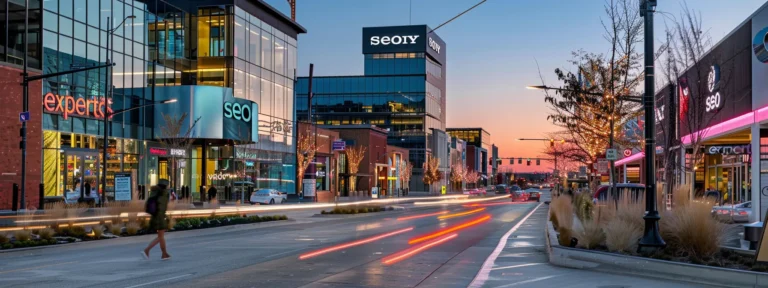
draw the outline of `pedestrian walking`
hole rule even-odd
[[[168,227],[168,222],[166,218],[166,213],[170,196],[167,188],[169,184],[169,181],[165,179],[161,179],[157,185],[150,188],[150,196],[146,201],[146,206],[145,211],[152,216],[149,223],[149,231],[157,231],[157,237],[141,252],[143,257],[148,260],[150,250],[159,243],[162,253],[161,260],[168,260],[172,257],[167,252],[166,247],[166,243],[164,238],[164,234]]]
[[[208,191],[208,198],[209,202],[213,200],[214,199],[216,199],[217,195],[217,190],[215,186],[211,186]]]

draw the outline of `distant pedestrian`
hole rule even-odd
[[[161,179],[157,185],[150,188],[150,195],[146,202],[146,212],[150,214],[151,218],[149,224],[149,231],[157,231],[157,236],[142,252],[143,257],[148,260],[150,251],[155,245],[160,244],[160,248],[162,252],[161,260],[168,260],[172,257],[167,253],[166,244],[164,237],[164,233],[168,228],[168,222],[166,218],[166,213],[170,196],[167,188],[169,183],[168,180]]]
[[[209,202],[213,200],[214,199],[216,199],[217,195],[217,190],[215,186],[211,186],[208,191],[208,198]]]

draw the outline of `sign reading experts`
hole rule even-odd
[[[106,104],[103,97],[94,99],[78,98],[67,95],[56,95],[48,91],[43,98],[43,103],[44,109],[48,112],[62,114],[63,118],[67,119],[69,115],[73,115],[85,117],[90,117],[103,119],[105,115],[105,111],[108,113],[113,113],[112,109]]]

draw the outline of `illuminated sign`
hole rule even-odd
[[[743,145],[722,145],[710,146],[706,148],[707,154],[712,155],[751,155],[751,144],[745,144]]]
[[[228,102],[224,102],[224,116],[227,118],[239,120],[245,122],[250,122],[252,117],[252,112],[249,104],[244,104]]]
[[[623,152],[624,157],[628,157],[632,155],[633,153],[634,152],[630,149],[625,149]]]
[[[169,154],[170,156],[181,157],[186,157],[186,150],[182,149],[170,149],[170,153]]]
[[[655,120],[657,124],[661,123],[664,119],[665,118],[664,115],[665,106],[663,105],[656,109],[655,110],[656,119]]]
[[[430,37],[429,36],[428,43],[429,47],[433,50],[439,54],[440,52],[441,46],[435,41]]]
[[[168,155],[168,151],[166,149],[162,148],[156,148],[153,147],[149,148],[149,154],[157,156],[166,156]]]
[[[397,35],[393,36],[372,36],[370,39],[370,45],[386,45],[415,44],[417,39],[420,35],[410,35],[404,36]],[[436,51],[440,49],[438,48]]]
[[[719,110],[722,106],[722,98],[718,90],[719,86],[720,78],[720,70],[718,65],[712,65],[709,72],[707,82],[707,86],[709,93],[715,93],[708,95],[705,99],[705,108],[706,112],[713,112]]]
[[[162,148],[150,147],[149,150],[149,155],[160,156],[182,157],[186,157],[186,150],[182,149],[177,149],[173,148],[169,149]]]
[[[98,118],[104,119],[105,109],[106,108],[107,113],[113,113],[113,110],[107,105],[106,105],[103,97],[96,99],[77,98],[69,95],[56,95],[48,91],[43,97],[43,106],[47,112],[58,113],[62,114],[63,118],[67,119],[69,115],[73,115]]]

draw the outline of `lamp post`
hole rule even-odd
[[[109,106],[109,99],[111,99],[113,90],[109,80],[112,78],[112,69],[110,65],[107,72],[108,75],[105,80],[106,93],[104,99],[104,119],[102,159],[102,173],[101,177],[102,193],[99,197],[99,202],[102,207],[103,205],[104,195],[106,192],[107,156],[108,138],[108,129],[111,116],[118,114],[114,112],[110,113],[108,108]],[[107,62],[112,63],[114,50],[112,49],[114,33],[118,29],[129,19],[133,20],[137,16],[131,15],[125,18],[117,27],[112,28],[112,22],[110,17],[107,17],[107,30],[108,36],[106,40],[107,54]],[[125,112],[129,110],[124,110],[119,113]],[[136,109],[143,106],[135,107]]]
[[[654,248],[664,247],[666,245],[659,232],[658,222],[660,218],[656,205],[656,183],[654,167],[655,153],[654,154],[655,138],[654,83],[654,50],[653,27],[653,16],[657,2],[656,0],[643,0],[640,4],[639,14],[644,18],[644,36],[645,86],[645,93],[643,99],[644,104],[645,122],[644,132],[645,136],[645,169],[646,187],[645,191],[646,205],[648,211],[644,217],[645,223],[644,236],[639,240],[638,250],[649,247]]]
[[[111,117],[117,115],[130,111],[138,109],[152,106],[162,104],[166,104],[178,102],[176,98],[170,99],[141,105],[125,109],[109,112],[109,110],[105,109],[104,116],[105,125],[104,134],[104,141],[102,149],[102,155],[103,163],[101,163],[102,167],[102,193],[99,195],[100,205],[103,206],[106,189],[107,159],[107,151],[108,143],[107,139],[109,123]],[[105,106],[109,104],[105,104]]]

